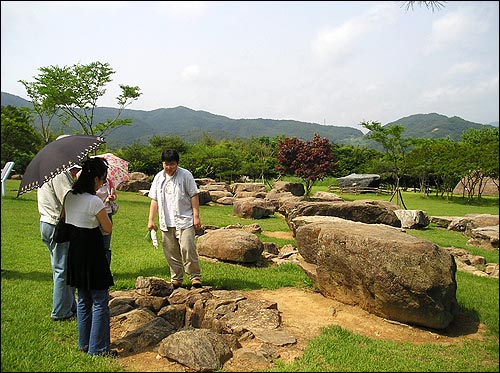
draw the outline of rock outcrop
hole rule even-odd
[[[454,258],[447,251],[428,241],[420,239],[381,224],[367,224],[336,218],[333,222],[307,224],[298,228],[296,234],[297,248],[304,261],[300,265],[324,296],[333,298],[343,303],[357,305],[373,314],[400,322],[437,329],[447,328],[458,311],[456,296],[456,264]]]

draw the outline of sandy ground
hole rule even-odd
[[[417,343],[454,344],[466,340],[482,340],[485,331],[484,325],[480,325],[462,316],[443,332],[414,327],[377,317],[357,307],[349,306],[331,299],[326,298],[319,293],[307,290],[292,288],[283,288],[275,290],[256,290],[243,292],[249,299],[263,299],[277,302],[282,319],[283,327],[298,340],[295,346],[280,348],[280,359],[288,362],[300,356],[307,345],[308,341],[320,335],[322,328],[328,326],[337,325],[356,333],[375,339],[389,340]],[[179,372],[190,371],[181,365],[163,358],[157,358],[156,352],[152,351],[118,358],[124,369],[128,371],[143,372],[158,372],[162,371]],[[239,365],[237,361],[225,363],[224,371],[250,371],[248,365]]]

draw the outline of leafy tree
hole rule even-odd
[[[464,158],[462,146],[451,140],[447,141],[444,138],[439,141],[436,141],[431,150],[433,159],[435,160],[433,180],[436,186],[436,196],[439,192],[442,196],[446,193],[447,197],[451,196],[454,188],[460,180],[464,173],[467,166],[467,160]]]
[[[381,158],[383,154],[377,150],[366,147],[362,147],[350,145],[343,145],[341,146],[334,144],[333,147],[337,160],[338,158],[337,168],[332,176],[339,177],[343,177],[355,173],[359,174],[368,173],[372,167],[373,162]]]
[[[264,136],[257,138],[251,138],[243,141],[239,140],[243,154],[243,158],[241,168],[242,175],[248,176],[254,180],[261,179],[264,184],[268,178],[276,177],[276,155],[277,141],[269,139],[270,138]]]
[[[57,136],[51,132],[50,127],[53,119],[57,116],[58,110],[55,106],[49,104],[47,100],[42,97],[39,91],[37,83],[33,82],[28,82],[21,80],[20,82],[24,85],[28,95],[30,98],[33,105],[32,111],[38,118],[40,122],[41,126],[41,133],[43,141],[46,144],[54,140]]]
[[[402,135],[405,130],[404,126],[394,125],[387,127],[383,127],[379,122],[375,122],[361,122],[360,125],[371,131],[366,134],[366,138],[371,139],[382,145],[385,151],[385,157],[392,167],[392,173],[395,180],[395,190],[398,190],[400,185],[400,179],[404,171],[405,165],[405,157],[412,142],[412,139],[403,138]]]
[[[161,152],[166,149],[176,149],[180,154],[188,152],[189,146],[184,140],[177,136],[173,137],[174,136],[161,136],[153,135],[149,140],[150,145],[158,150],[158,157],[160,160]]]
[[[10,106],[1,106],[1,165],[3,169],[6,162],[11,161],[15,162],[15,166],[16,172],[23,174],[28,164],[42,146],[42,139],[40,135],[30,124],[32,120],[29,109],[25,108],[18,108]]]
[[[316,133],[311,141],[303,141],[297,138],[284,138],[278,144],[277,165],[277,170],[284,173],[300,177],[305,183],[305,195],[309,196],[312,187],[317,180],[322,180],[327,176],[332,174],[336,166],[336,162],[332,145],[327,138],[322,138]]]
[[[161,153],[155,148],[149,145],[145,145],[135,142],[131,145],[121,149],[114,153],[129,162],[129,172],[141,172],[147,175],[153,175],[162,169],[161,158]]]
[[[458,155],[462,160],[463,164],[467,166],[465,176],[461,179],[464,184],[464,190],[468,193],[467,197],[470,201],[477,190],[477,197],[480,198],[484,189],[486,177],[490,177],[496,184],[498,189],[499,165],[499,133],[498,128],[490,128],[484,127],[480,130],[474,129],[470,129],[464,132],[459,143],[461,147],[461,151]]]
[[[195,177],[204,178],[212,178],[216,180],[230,182],[241,175],[242,152],[240,147],[236,146],[232,141],[226,140],[222,140],[218,142],[210,140],[211,141],[201,141],[192,148],[193,151],[184,158],[184,164],[188,165]]]
[[[36,113],[50,116],[56,112],[61,114],[62,123],[67,125],[72,118],[79,124],[84,134],[104,136],[117,127],[131,124],[131,119],[119,119],[124,109],[141,96],[140,90],[138,86],[119,85],[122,91],[120,95],[116,97],[119,108],[115,117],[104,122],[95,123],[95,111],[98,99],[106,93],[105,85],[112,81],[111,76],[115,71],[111,69],[108,63],[93,62],[87,65],[78,64],[62,67],[55,66],[43,67],[39,69],[40,73],[36,78],[34,82],[20,81],[26,88],[29,96],[34,100]],[[44,131],[48,131],[48,123]]]

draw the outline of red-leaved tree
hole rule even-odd
[[[317,180],[321,180],[332,174],[336,166],[336,161],[331,144],[327,138],[320,138],[319,134],[314,134],[313,139],[305,142],[297,138],[285,138],[278,142],[277,166],[277,170],[285,174],[300,177],[305,183],[305,195],[309,196],[312,187]]]

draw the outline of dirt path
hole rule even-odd
[[[293,288],[282,288],[275,290],[257,290],[242,292],[250,299],[263,299],[277,302],[284,328],[297,339],[297,344],[291,348],[280,350],[280,359],[288,362],[301,355],[309,340],[319,336],[323,327],[334,325],[338,325],[354,333],[363,335],[375,339],[391,340],[404,342],[421,343],[454,344],[466,340],[482,340],[485,330],[483,325],[478,325],[462,316],[445,331],[440,333],[422,328],[418,328],[386,320],[371,314],[357,307],[351,306],[323,297],[320,293]],[[157,359],[154,351],[118,358],[124,369],[128,371],[143,372],[158,372],[162,371],[179,372],[190,371],[179,364],[167,360],[163,358]],[[228,363],[224,367],[224,371],[250,371],[247,366],[240,366]]]

